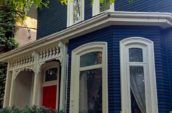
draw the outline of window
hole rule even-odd
[[[144,38],[136,37],[131,37],[133,38],[128,38],[121,41],[120,44],[120,48],[121,68],[121,80],[122,108],[122,113],[158,113],[157,98],[157,94],[156,81],[155,72],[154,53],[154,49],[153,42],[150,40]]]
[[[45,73],[45,82],[56,80],[57,80],[57,68],[49,68],[51,69],[47,69]]]
[[[114,10],[114,3],[110,3],[110,0],[94,0],[93,3],[93,10],[92,8],[93,13],[92,11],[93,16],[94,16],[102,12],[109,11],[113,12]]]
[[[70,106],[70,113],[107,113],[108,109],[108,100],[107,73],[107,55],[106,51],[107,47],[106,43],[102,42],[93,42],[81,46],[72,51],[72,64],[71,83],[71,87]]]
[[[84,0],[68,0],[68,20],[67,25],[69,26],[79,22],[83,20],[84,20]]]

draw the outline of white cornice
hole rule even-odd
[[[37,49],[44,47],[49,44],[59,41],[66,41],[72,38],[74,38],[103,28],[112,25],[127,25],[136,26],[140,25],[145,26],[158,26],[162,28],[167,28],[172,27],[172,14],[170,13],[150,12],[130,12],[117,11],[113,12],[105,12],[93,17],[93,18],[81,22],[67,28],[61,31],[44,37],[34,42],[18,48],[8,52],[0,55],[0,61],[4,61],[6,62],[10,59],[27,52],[39,50]]]

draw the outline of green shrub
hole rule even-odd
[[[62,111],[58,112],[50,109],[38,107],[34,106],[30,107],[27,106],[25,107],[22,109],[21,109],[14,107],[9,108],[5,108],[0,111],[0,113],[65,113]]]

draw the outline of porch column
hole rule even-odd
[[[3,108],[8,107],[9,103],[10,94],[11,84],[12,76],[12,72],[7,69],[6,81],[5,86],[5,91],[3,104]],[[9,64],[8,63],[8,65],[9,65]]]
[[[67,91],[67,81],[68,83],[67,76],[67,65],[68,61],[67,63],[68,59],[67,54],[67,49],[66,45],[62,44],[61,45],[61,56],[62,56],[60,60],[61,64],[61,78],[60,93],[60,103],[59,110],[66,111],[66,106],[67,108],[66,103],[67,105],[67,98],[66,100],[67,97],[67,93],[66,95]]]
[[[37,105],[38,107],[40,103],[39,102],[39,96],[40,86],[39,88],[40,84],[40,74],[41,64],[39,62],[39,57],[37,53],[36,52],[32,52],[34,53],[32,54],[34,58],[34,75],[35,73],[34,78],[33,90],[32,105]]]
[[[14,99],[15,85],[15,80],[16,74],[17,74],[15,70],[13,70],[12,74],[11,85],[10,96],[9,103],[9,107],[12,107],[14,104]]]
[[[34,76],[34,81],[33,88],[33,92],[32,105],[36,105],[39,106],[38,97],[39,99],[38,95],[39,91],[40,91],[39,86],[40,80],[40,76],[39,72],[36,72]]]

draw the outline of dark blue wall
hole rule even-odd
[[[170,81],[169,85],[170,89],[169,88],[170,92],[170,96],[172,97],[172,30],[171,28],[166,30],[165,30],[162,32],[164,37],[162,39],[163,43],[164,42],[163,46],[165,49],[164,54],[165,52],[164,56],[165,54],[166,59],[162,59],[164,60],[164,64],[167,64],[167,66],[163,68],[166,69],[166,73],[169,75],[165,77],[168,77],[165,79],[169,79]],[[170,107],[172,112],[172,98],[169,98],[169,102],[170,100],[169,105]]]
[[[121,11],[141,11],[146,12],[144,11],[148,12],[146,11],[151,12],[172,12],[172,0],[116,0],[116,4],[115,9]]]
[[[85,13],[84,11],[85,16],[85,20],[86,20],[92,17],[92,0],[85,0]]]
[[[39,39],[45,36],[62,30],[66,28],[67,20],[67,8],[65,5],[61,5],[57,0],[50,0],[49,8],[43,8],[39,10],[38,11],[38,26],[37,39]],[[144,11],[162,12],[172,12],[172,0],[132,0],[116,0],[115,10],[120,11],[139,11],[146,12]],[[84,11],[85,16],[85,20],[88,19],[90,19],[92,16],[92,0],[85,0],[85,13]],[[128,2],[131,1],[133,2]]]
[[[108,42],[108,78],[109,108],[109,113],[120,113],[121,107],[121,102],[120,97],[121,99],[120,86],[120,64],[119,47],[119,41],[125,38],[135,36],[148,38],[154,42],[155,56],[156,75],[157,79],[158,98],[159,106],[159,113],[167,113],[170,109],[170,99],[172,95],[170,95],[169,77],[168,68],[168,56],[166,52],[165,39],[164,35],[160,28],[156,27],[141,27],[137,26],[133,27],[125,26],[112,26],[107,28],[85,35],[74,39],[73,39],[69,41],[69,46],[68,50],[69,56],[69,74],[68,95],[68,109],[69,107],[69,96],[70,88],[71,60],[71,51],[77,47],[83,44],[90,42],[99,41],[103,41]],[[172,48],[171,45],[167,45]],[[172,57],[172,52],[171,50],[171,52],[170,51]]]
[[[50,4],[49,4],[48,8],[43,8],[38,10],[38,26],[37,35],[37,39],[39,39],[43,37],[51,34],[57,32],[66,28],[67,18],[67,7],[65,5],[61,5],[58,1],[59,0],[50,0]]]

